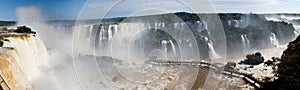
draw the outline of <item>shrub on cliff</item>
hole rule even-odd
[[[257,65],[263,62],[264,60],[264,59],[261,55],[261,53],[257,52],[255,54],[251,54],[247,55],[245,60],[238,63],[241,64],[255,65]]]
[[[35,34],[37,32],[32,31],[31,28],[25,26],[21,26],[17,28],[14,32],[21,33],[34,33]]]
[[[264,85],[262,89],[273,90],[273,89],[278,90],[295,90],[300,88],[300,38],[298,35],[298,38],[294,41],[289,43],[288,47],[284,52],[280,59],[277,59],[282,62],[278,65],[278,71],[276,72],[278,76],[278,79],[273,82],[268,83]]]

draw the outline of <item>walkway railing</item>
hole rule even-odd
[[[146,63],[144,64],[148,64],[162,66],[175,66],[173,65],[187,66],[204,67],[211,69],[217,72],[220,72],[225,75],[228,75],[236,77],[241,78],[247,83],[248,83],[256,88],[260,88],[262,87],[261,85],[265,83],[258,80],[253,77],[252,74],[248,74],[239,72],[232,69],[226,68],[225,69],[225,65],[220,63],[213,63],[213,64],[206,60],[192,61],[176,61],[160,60],[148,60],[144,62]]]

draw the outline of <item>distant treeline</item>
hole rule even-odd
[[[16,22],[14,21],[0,21],[0,26],[11,26],[16,24]]]

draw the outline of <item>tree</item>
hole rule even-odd
[[[261,53],[257,52],[255,54],[251,54],[247,55],[245,60],[238,63],[241,64],[246,64],[253,65],[257,65],[263,62],[264,60],[264,59],[261,55]]]
[[[22,33],[34,33],[35,34],[37,32],[32,31],[31,28],[24,26],[19,26],[21,27],[17,27],[17,29],[13,32]]]
[[[262,89],[273,90],[273,89],[278,90],[295,90],[300,88],[300,38],[298,35],[298,38],[294,41],[289,43],[288,47],[284,52],[280,59],[278,59],[282,62],[278,65],[278,71],[276,72],[278,76],[278,79],[273,82],[267,83],[265,85],[264,84]]]

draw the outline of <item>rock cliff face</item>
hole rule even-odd
[[[0,74],[4,80],[4,81],[8,87],[12,90],[20,90],[29,89],[33,87],[32,84],[36,78],[38,78],[42,71],[41,70],[41,65],[44,64],[45,60],[48,59],[48,55],[45,46],[37,34],[13,33],[1,33],[0,36],[6,39],[6,41],[4,41],[4,45],[0,48]]]

